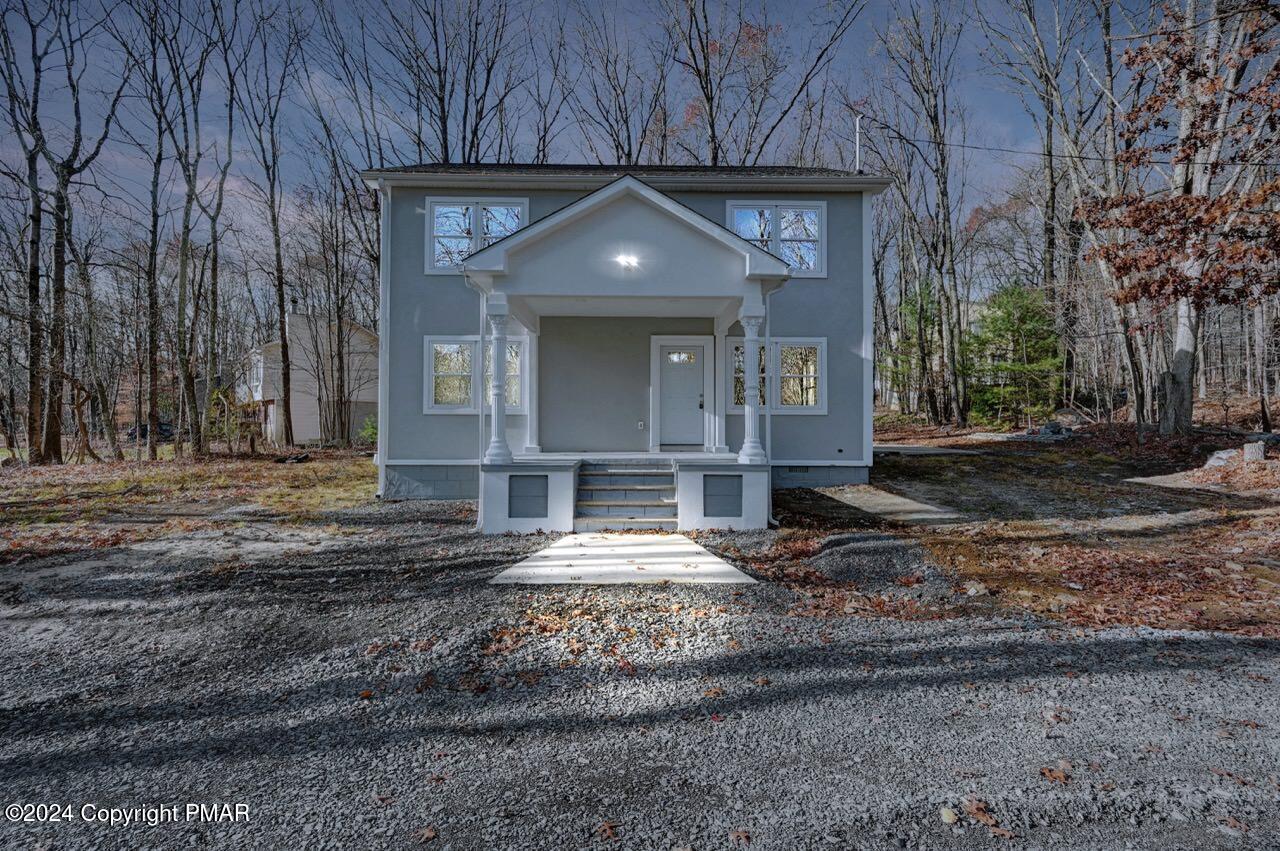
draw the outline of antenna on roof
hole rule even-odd
[[[855,115],[855,173],[862,174],[861,155],[861,121],[863,116],[860,112]]]

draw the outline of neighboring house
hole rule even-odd
[[[294,443],[340,443],[340,434],[355,443],[366,420],[377,417],[378,336],[365,327],[345,319],[342,324],[295,312],[286,315],[291,365],[291,409]],[[278,338],[250,351],[236,393],[240,400],[258,403],[264,437],[275,445],[284,443],[283,396],[281,377],[281,347]]]
[[[872,282],[870,272],[871,199],[888,181],[842,171],[781,167],[427,165],[364,172],[363,178],[382,195],[381,327],[378,448],[379,494],[386,499],[479,497],[480,528],[493,532],[543,529],[765,527],[773,488],[865,482],[872,459]],[[487,387],[492,373],[505,376],[496,394]]]

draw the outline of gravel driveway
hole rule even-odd
[[[3,847],[119,847],[731,848],[1032,847],[1275,848],[1280,840],[1280,643],[1207,634],[1122,630],[1091,632],[997,618],[973,604],[937,620],[809,616],[793,588],[770,580],[751,586],[497,587],[485,580],[555,536],[479,537],[456,504],[391,504],[336,515],[328,525],[282,527],[261,518],[168,540],[6,567],[0,590],[0,785],[6,803],[73,805],[73,819],[59,824],[2,823]],[[808,565],[822,574],[929,603],[952,593],[912,543],[873,532],[831,538]],[[177,803],[246,803],[249,821],[116,826],[84,822],[78,808],[88,803],[122,807]],[[770,533],[702,537],[702,542],[742,566],[774,545]]]

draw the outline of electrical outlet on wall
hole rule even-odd
[[[645,426],[645,424],[643,420],[641,420],[637,422],[637,429],[641,431],[643,431]]]

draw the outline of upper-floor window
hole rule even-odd
[[[427,202],[426,273],[455,273],[469,255],[514,232],[527,223],[528,199],[436,198]]]
[[[794,277],[826,277],[826,202],[729,201],[728,206],[729,226],[735,233],[780,258],[790,266]]]

